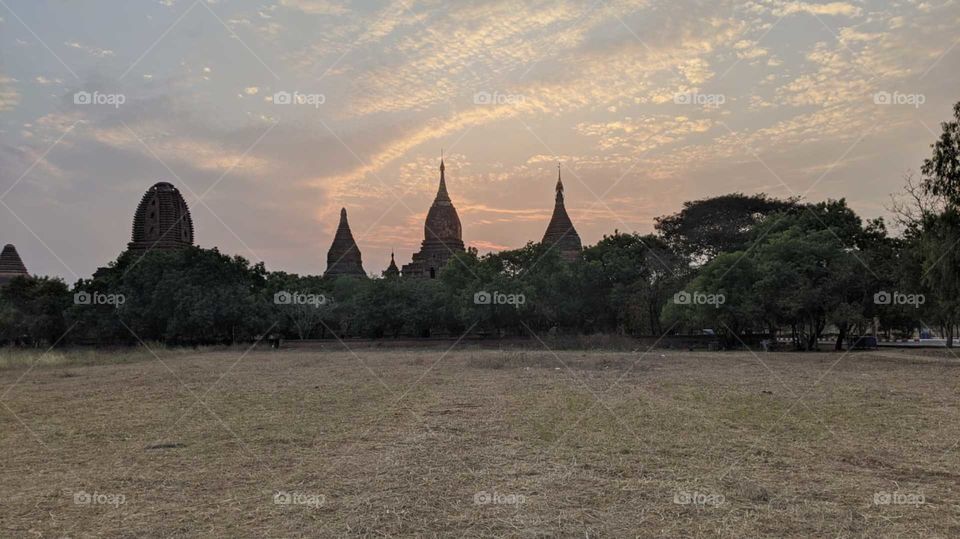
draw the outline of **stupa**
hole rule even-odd
[[[395,278],[400,276],[400,271],[397,265],[396,265],[393,252],[391,252],[391,260],[389,265],[387,269],[383,273],[383,277],[388,278]]]
[[[425,278],[436,278],[452,256],[457,253],[465,250],[462,238],[462,228],[457,212],[449,196],[445,182],[445,165],[441,158],[440,171],[440,180],[437,194],[429,210],[425,221],[424,236],[420,251],[414,254],[410,263],[403,266],[402,271],[404,277]]]
[[[28,272],[19,255],[14,245],[6,244],[0,253],[0,285],[4,285],[13,279],[19,276],[27,276]]]
[[[327,255],[327,267],[324,277],[349,276],[365,277],[366,274],[362,266],[361,254],[352,234],[348,223],[346,209],[342,208],[340,214],[340,220],[331,246]]]
[[[579,257],[582,250],[581,240],[565,209],[563,187],[558,164],[558,177],[556,188],[555,206],[552,217],[545,232],[542,242],[549,249],[558,251],[562,260],[573,261]]]

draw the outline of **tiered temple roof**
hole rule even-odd
[[[558,165],[558,177],[556,188],[555,206],[552,217],[541,242],[550,249],[558,251],[562,259],[569,261],[577,260],[582,250],[581,240],[565,209],[562,183]]]
[[[132,230],[132,240],[128,245],[128,250],[141,253],[150,250],[165,250],[182,248],[192,246],[194,241],[194,232],[192,220],[187,204],[177,188],[166,182],[159,182],[152,186],[143,196],[135,212]]]
[[[391,251],[391,258],[390,263],[387,269],[383,272],[383,276],[387,278],[395,278],[400,276],[400,272],[395,262],[394,255]]]
[[[366,274],[362,266],[361,253],[353,237],[348,223],[346,209],[342,208],[340,214],[340,221],[331,246],[327,255],[327,269],[323,276],[343,276],[343,275],[364,277]]]
[[[5,284],[16,277],[21,276],[27,276],[28,272],[19,255],[14,245],[6,244],[0,253],[0,285]]]
[[[465,250],[462,238],[461,222],[449,196],[445,182],[445,165],[441,158],[440,171],[440,180],[437,194],[427,214],[424,229],[424,238],[420,251],[414,254],[410,263],[403,266],[403,277],[430,278],[436,278],[454,254]]]

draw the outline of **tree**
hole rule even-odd
[[[21,344],[45,345],[51,346],[61,340],[67,329],[64,313],[71,303],[71,298],[67,285],[59,278],[22,276],[15,278],[0,288],[0,336],[4,341]]]
[[[934,296],[933,307],[936,319],[947,335],[947,346],[952,347],[955,327],[960,316],[960,273],[957,269],[960,257],[956,256],[956,247],[960,238],[960,170],[960,101],[954,107],[954,121],[941,122],[942,132],[938,140],[931,145],[932,156],[924,160],[921,170],[923,174],[923,187],[925,194],[942,199],[942,206],[923,212],[922,250],[923,254],[923,282],[928,285]]]
[[[301,277],[295,274],[288,274],[284,272],[272,272],[266,275],[264,298],[270,305],[269,309],[276,324],[273,331],[287,335],[292,335],[299,339],[308,339],[324,332],[323,321],[331,318],[334,302],[323,279],[315,276]]]
[[[756,296],[755,284],[761,279],[755,261],[744,250],[731,253],[722,253],[705,265],[697,276],[663,306],[663,322],[692,329],[714,329],[723,337],[728,346],[738,346],[741,335],[763,331],[767,326],[764,314],[764,298]]]
[[[851,327],[862,324],[866,305],[873,292],[872,283],[867,277],[862,258],[864,247],[883,231],[868,227],[869,233],[854,212],[847,207],[844,199],[807,206],[804,210],[771,215],[754,228],[750,249],[721,255],[706,263],[685,291],[692,299],[697,294],[723,297],[723,301],[705,302],[690,301],[687,305],[668,305],[664,312],[664,319],[676,320],[739,335],[767,331],[772,337],[780,327],[789,327],[796,347],[803,350],[815,350],[821,334],[829,322],[838,328],[837,348],[841,347]]]
[[[131,342],[155,340],[172,343],[194,344],[207,343],[232,343],[242,340],[249,340],[261,334],[273,323],[264,294],[266,271],[262,263],[253,265],[241,257],[224,255],[217,251],[192,247],[170,251],[151,251],[143,255],[127,252],[120,256],[114,265],[90,281],[82,281],[75,290],[98,289],[124,295],[123,307],[103,314],[122,321],[125,341]]]
[[[603,327],[608,330],[626,331],[633,334],[661,335],[663,331],[660,314],[665,303],[688,277],[690,270],[683,258],[679,256],[659,237],[615,232],[584,251],[584,259],[590,267],[598,283],[601,303],[597,308],[600,319],[604,321]]]
[[[685,255],[692,264],[701,265],[721,253],[741,250],[747,247],[755,226],[770,215],[799,208],[796,198],[784,200],[769,197],[765,194],[749,195],[733,193],[684,203],[683,208],[679,213],[657,218],[655,228],[670,247],[680,254]]]
[[[953,347],[954,329],[960,319],[960,257],[957,251],[957,246],[960,242],[960,214],[956,208],[951,206],[938,215],[929,215],[925,222],[922,245],[923,259],[922,281],[930,287],[933,293],[932,304],[935,320],[947,334],[947,347]]]
[[[924,176],[923,183],[924,189],[930,194],[944,197],[951,205],[956,206],[960,205],[960,101],[954,105],[954,121],[941,122],[942,132],[939,139],[930,146],[933,150],[931,157],[924,160],[921,170]]]

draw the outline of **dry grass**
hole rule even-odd
[[[0,357],[0,537],[341,536],[636,536],[815,537],[960,536],[958,375],[960,363],[945,352],[911,351],[841,354],[764,354],[761,361],[749,353],[652,352],[641,360],[638,353],[456,350],[443,357],[443,350],[389,351],[364,349],[356,353],[258,350],[241,358],[242,350],[161,353],[160,360],[140,352],[43,360],[33,370],[23,358]],[[874,504],[875,493],[923,494],[923,505]],[[274,504],[277,491],[301,494],[304,504]],[[76,504],[75,492],[104,494],[101,504]],[[523,503],[475,504],[477,493],[497,494],[498,501]],[[703,505],[674,503],[686,493],[699,495]]]

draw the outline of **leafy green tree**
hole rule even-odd
[[[923,185],[925,190],[931,194],[944,197],[951,205],[956,206],[960,205],[960,101],[954,105],[954,120],[941,123],[942,132],[938,140],[931,145],[933,151],[931,157],[924,160],[921,170],[924,176]]]
[[[229,343],[252,339],[268,329],[274,322],[264,297],[265,271],[262,263],[252,265],[240,256],[228,257],[215,249],[209,250],[193,247],[179,250],[148,252],[144,255],[126,252],[107,270],[101,273],[90,283],[81,283],[81,288],[89,286],[123,295],[125,300],[121,308],[107,316],[118,316],[129,335],[128,340],[158,341],[187,344],[210,343]]]
[[[13,279],[0,288],[0,336],[4,341],[13,343],[51,346],[61,340],[64,336],[68,327],[64,315],[72,300],[66,284],[60,278],[21,276]]]
[[[779,327],[789,327],[796,348],[812,351],[828,323],[834,323],[839,333],[836,346],[840,347],[852,327],[863,324],[865,307],[873,291],[873,283],[863,275],[869,272],[862,260],[864,249],[872,239],[855,213],[840,199],[808,206],[804,210],[771,215],[755,227],[752,247],[747,250],[721,255],[708,262],[688,287],[687,293],[722,294],[725,300],[722,304],[698,304],[694,301],[685,309],[670,305],[664,312],[665,318],[682,320],[739,335],[760,332],[775,334]],[[876,235],[881,231],[871,229],[870,234]]]
[[[742,251],[719,255],[704,266],[697,276],[664,305],[663,316],[665,322],[688,330],[713,329],[724,338],[726,346],[738,346],[741,335],[763,331],[768,326],[764,314],[764,298],[757,296],[755,285],[761,278],[755,260]]]
[[[684,203],[682,210],[675,214],[657,218],[655,228],[663,239],[675,252],[684,256],[693,264],[701,265],[721,253],[747,249],[754,227],[770,215],[800,208],[796,199],[780,200],[763,194],[751,195],[733,193]]]
[[[634,234],[624,234],[616,232],[584,250],[584,258],[596,275],[602,302],[595,307],[604,329],[630,333],[658,335],[662,333],[660,312],[667,301],[688,278],[690,270],[683,259],[679,256],[659,237]]]
[[[267,274],[263,295],[275,324],[272,332],[294,337],[303,340],[325,334],[323,321],[332,319],[332,313],[335,303],[330,295],[327,284],[321,277],[311,276],[302,277],[295,274],[288,274],[284,272],[272,272]]]
[[[934,319],[946,334],[948,347],[952,347],[954,340],[954,329],[960,319],[960,258],[956,248],[960,241],[960,214],[955,206],[949,206],[941,215],[928,215],[925,223],[923,242],[923,282],[928,285],[932,293],[932,308]]]
[[[947,346],[952,348],[956,324],[960,316],[960,271],[957,264],[960,260],[956,254],[956,247],[960,239],[960,153],[960,101],[954,107],[954,120],[941,123],[942,132],[939,139],[932,144],[932,156],[925,160],[921,169],[923,176],[923,189],[926,194],[943,200],[942,210],[938,212],[928,211],[923,215],[923,231],[922,248],[924,263],[923,282],[928,286],[933,296],[932,309],[937,322],[947,335]]]

